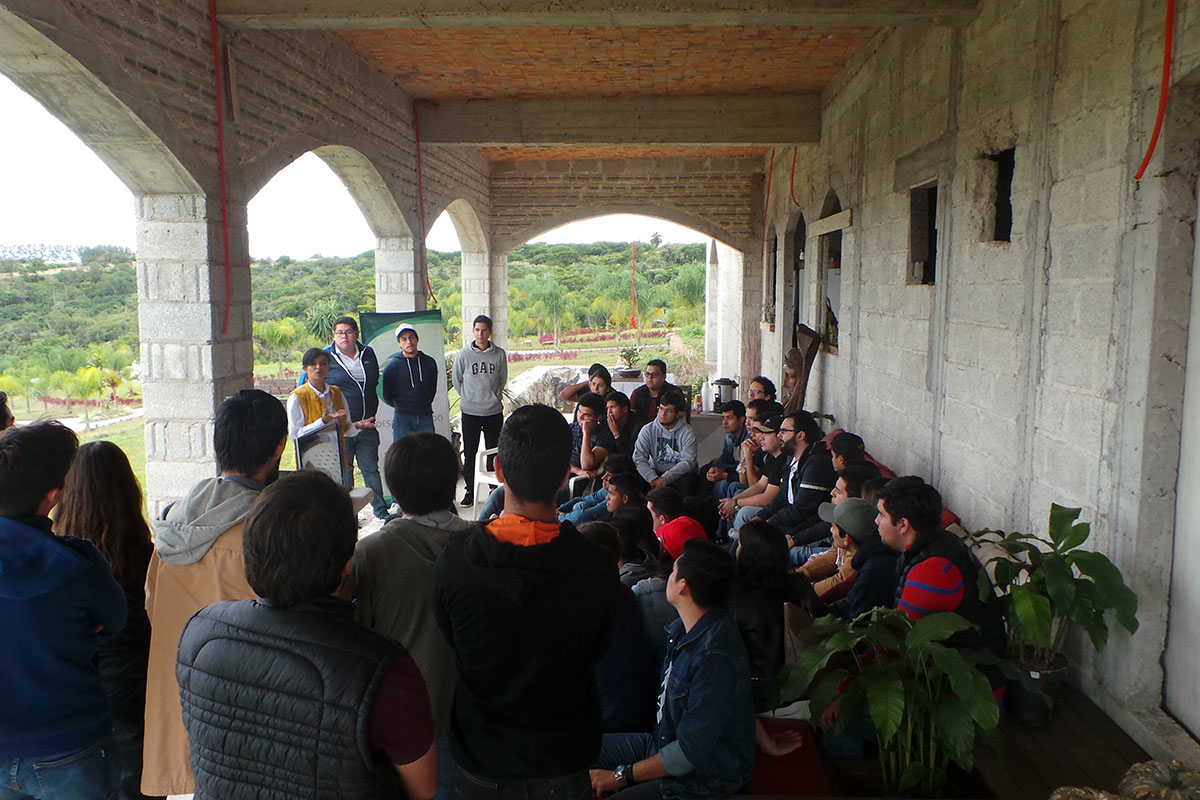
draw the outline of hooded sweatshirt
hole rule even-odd
[[[100,740],[110,729],[107,705],[95,659],[98,636],[114,637],[125,625],[127,609],[123,590],[114,578],[104,557],[92,543],[73,537],[51,535],[49,518],[40,517],[13,519],[0,517],[0,643],[0,739],[0,760],[45,756],[77,751]]]
[[[464,539],[447,544],[436,565],[435,614],[457,658],[458,678],[451,724],[452,746],[457,760],[467,771],[486,778],[521,779],[567,775],[589,769],[600,750],[601,717],[593,666],[602,655],[619,585],[611,556],[583,538],[570,523],[561,523],[558,535],[543,544],[521,545],[499,540],[480,526]]]
[[[695,470],[697,463],[697,447],[695,437],[690,426],[681,418],[669,430],[656,419],[642,428],[635,445],[633,458],[638,472],[645,481],[650,482],[660,477],[669,483]]]
[[[464,539],[475,525],[447,511],[424,516],[408,516],[388,522],[381,530],[362,539],[357,544],[350,572],[356,591],[355,619],[372,630],[400,642],[409,651],[425,679],[436,724],[436,735],[440,738],[448,734],[451,708],[456,681],[454,655],[433,615],[434,566],[447,543]]]
[[[462,413],[474,416],[490,416],[503,413],[502,394],[507,382],[507,359],[505,351],[492,341],[486,350],[479,350],[472,340],[456,358],[453,370],[453,383],[461,398],[460,407]]]
[[[157,552],[160,559],[168,564],[183,565],[195,563],[204,557],[218,537],[245,519],[263,487],[250,480],[217,477],[201,481],[182,499],[169,507],[164,519],[153,521]]]
[[[432,403],[437,391],[438,365],[432,357],[419,350],[414,358],[409,358],[397,353],[387,364],[382,375],[381,386],[383,400],[397,413],[411,414],[425,416],[432,415]]]

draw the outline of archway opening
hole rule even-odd
[[[841,284],[842,230],[836,230],[820,236],[820,247],[819,254],[822,280],[825,291],[824,304],[820,317],[822,321],[821,336],[822,344],[836,351],[839,340],[839,320],[842,314],[841,303]],[[834,191],[830,189],[823,204],[821,215],[822,219],[838,213],[842,210],[839,198]]]
[[[697,388],[709,375],[705,361],[707,272],[710,235],[652,215],[613,214],[577,220],[537,234],[507,254],[511,374],[540,365],[576,366],[583,370],[591,363],[602,363],[616,379],[622,369],[632,374],[633,386],[639,379],[636,372],[651,358],[660,358],[668,364],[669,377],[678,385]]]

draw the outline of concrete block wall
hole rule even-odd
[[[1044,531],[1050,502],[1081,506],[1094,531],[1093,545],[1117,561],[1141,599],[1141,629],[1133,638],[1119,632],[1099,659],[1085,646],[1074,651],[1086,689],[1127,724],[1136,714],[1159,719],[1170,554],[1188,308],[1199,114],[1190,86],[1200,71],[1200,20],[1181,12],[1173,118],[1144,182],[1131,181],[1152,127],[1161,59],[1163,2],[998,2],[984,0],[979,17],[963,30],[886,30],[854,58],[824,96],[822,146],[800,148],[794,188],[777,174],[768,214],[781,229],[792,214],[791,189],[811,227],[831,188],[855,217],[842,245],[843,346],[817,363],[807,406],[836,414],[838,422],[862,434],[875,455],[895,468],[930,478],[969,526]],[[907,285],[909,189],[931,179],[939,181],[938,270],[934,286]],[[991,242],[996,167],[985,155],[1016,147],[1011,242]],[[821,301],[816,239],[810,236],[806,281],[814,302]],[[810,325],[822,318],[810,307]]]
[[[589,160],[534,162],[500,162],[493,164],[491,177],[492,247],[503,253],[547,230],[575,220],[612,213],[638,213],[678,222],[743,250],[758,246],[759,236],[748,212],[756,201],[750,178],[761,169],[756,158],[716,158],[712,159],[637,159],[622,161]]]

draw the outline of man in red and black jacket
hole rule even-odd
[[[962,539],[941,527],[942,500],[937,490],[916,475],[891,479],[882,490],[877,505],[876,524],[883,542],[901,554],[894,604],[915,620],[936,612],[955,612],[978,627],[955,635],[949,643],[957,647],[987,647],[1002,656],[1005,645],[1005,632],[999,606],[991,592],[981,601],[978,587],[981,566]]]

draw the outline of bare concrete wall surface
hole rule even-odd
[[[1159,2],[1025,2],[983,2],[977,20],[961,29],[895,30],[880,35],[851,62],[825,96],[821,148],[801,148],[795,185],[777,173],[768,214],[778,228],[788,225],[793,191],[810,226],[831,189],[855,218],[843,241],[841,347],[819,360],[808,405],[837,415],[839,423],[863,435],[874,455],[897,469],[929,477],[968,526],[1044,531],[1050,502],[1081,506],[1094,528],[1094,545],[1114,559],[1139,595],[1141,628],[1133,638],[1118,631],[1098,658],[1083,644],[1072,649],[1086,689],[1160,755],[1169,750],[1195,758],[1194,743],[1161,712],[1164,644],[1183,383],[1197,159],[1194,75],[1200,59],[1200,34],[1192,17],[1182,15],[1176,106],[1145,180],[1131,180],[1152,126],[1161,61],[1163,4]],[[933,181],[938,185],[937,278],[932,286],[911,285],[906,279],[909,257],[909,191]],[[986,157],[1015,146],[1012,241],[993,241],[996,163]],[[808,243],[807,289],[823,299],[815,236]],[[823,319],[810,303],[809,325]]]

